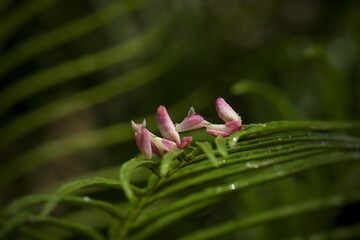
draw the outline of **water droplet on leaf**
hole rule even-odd
[[[220,166],[221,165],[226,163],[226,159],[222,159],[220,160],[219,161]]]
[[[247,168],[254,169],[259,168],[259,165],[251,162],[247,162],[246,165]]]

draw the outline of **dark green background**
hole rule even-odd
[[[214,109],[214,101],[219,96],[224,97],[242,117],[244,124],[276,120],[335,119],[347,120],[359,118],[360,88],[360,10],[358,1],[281,0],[173,1],[151,0],[146,1],[86,0],[75,1],[43,0],[14,1],[1,0],[0,9],[0,139],[1,168],[0,173],[1,202],[2,206],[18,196],[50,189],[64,181],[98,171],[97,175],[116,177],[118,173],[110,167],[119,165],[138,153],[133,138],[130,120],[140,121],[147,116],[149,130],[156,132],[156,125],[152,117],[160,103],[168,108],[174,122],[180,122],[191,105],[209,120],[221,123]],[[117,51],[112,48],[119,44],[126,44],[148,33],[155,35],[147,40],[128,45]],[[200,139],[206,138],[203,132],[193,133]],[[100,87],[112,81],[117,87]],[[38,88],[45,83],[48,87]]]

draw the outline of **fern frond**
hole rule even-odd
[[[218,138],[213,142],[199,142],[196,146],[183,151],[168,152],[163,159],[144,160],[135,158],[125,163],[120,169],[120,181],[112,179],[95,178],[70,182],[51,195],[37,195],[26,197],[15,202],[8,207],[6,214],[16,214],[7,224],[3,225],[3,236],[28,228],[26,220],[33,206],[44,203],[42,210],[31,213],[32,220],[39,223],[44,222],[84,234],[95,239],[100,239],[97,233],[72,220],[62,220],[61,215],[56,217],[49,216],[59,203],[101,210],[112,216],[115,226],[106,237],[102,234],[101,238],[116,239],[148,239],[155,238],[164,231],[182,239],[201,239],[222,238],[234,232],[238,233],[243,229],[291,218],[300,218],[305,215],[315,213],[323,213],[331,209],[337,209],[360,202],[359,190],[345,191],[333,189],[323,196],[314,195],[309,191],[310,197],[289,203],[279,202],[275,208],[265,201],[266,209],[248,212],[246,202],[237,205],[247,214],[234,214],[226,218],[202,224],[204,226],[184,229],[176,224],[195,221],[197,214],[211,214],[211,210],[218,207],[233,198],[238,199],[247,191],[265,186],[271,187],[274,181],[290,179],[315,169],[321,172],[330,167],[339,165],[353,167],[360,161],[360,138],[339,132],[359,131],[359,123],[323,122],[296,122],[286,121],[261,124],[246,125],[241,132],[237,132],[227,138]],[[95,186],[123,197],[116,203],[109,203],[104,200],[91,198],[90,200],[80,196],[73,196],[74,192],[80,189],[88,189]],[[136,186],[131,181],[131,173],[138,167],[149,168],[152,172],[146,185]],[[353,228],[344,230],[347,235],[356,234]],[[334,171],[339,178],[344,174],[340,171]]]

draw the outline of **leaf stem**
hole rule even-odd
[[[125,222],[120,232],[118,240],[122,240],[126,239],[126,237],[130,229],[132,224],[137,217],[144,206],[146,203],[148,198],[147,196],[142,198],[138,201],[138,202],[136,206],[130,214],[126,221]]]
[[[125,240],[130,230],[133,223],[137,218],[141,212],[143,208],[148,202],[148,201],[152,195],[166,180],[169,177],[184,165],[188,162],[184,161],[183,161],[175,168],[177,169],[171,169],[169,170],[169,174],[165,177],[158,178],[158,179],[146,193],[142,196],[141,196],[133,209],[129,214],[128,217],[122,226],[122,227],[119,234],[118,240]]]

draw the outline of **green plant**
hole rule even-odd
[[[226,138],[216,138],[214,142],[200,142],[184,151],[170,151],[161,159],[145,160],[137,157],[127,162],[121,167],[119,180],[96,177],[69,182],[51,194],[32,195],[16,200],[6,208],[3,215],[1,236],[29,236],[36,239],[52,238],[57,239],[82,235],[89,239],[142,239],[157,238],[204,239],[230,237],[260,237],[263,232],[282,237],[308,237],[315,233],[324,236],[358,236],[359,232],[354,225],[333,224],[344,208],[360,202],[360,194],[357,183],[353,177],[359,172],[360,146],[360,138],[341,133],[359,129],[359,123],[329,122],[294,122],[289,121],[246,125],[243,131],[237,132]],[[98,193],[107,191],[116,196],[117,201],[95,198]],[[148,179],[134,180],[133,175],[144,174],[145,169],[149,169]],[[281,222],[283,233],[272,232],[278,222]],[[262,231],[244,232],[241,230],[256,227]],[[332,179],[325,179],[319,176],[332,172]],[[319,224],[307,218],[314,215]],[[64,205],[73,206],[54,211]],[[321,192],[317,192],[316,188],[322,188]]]

